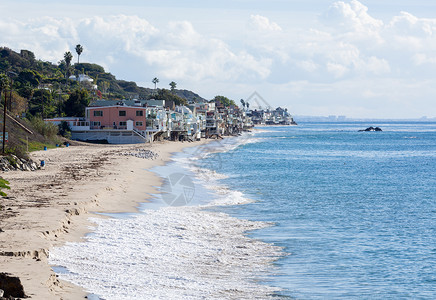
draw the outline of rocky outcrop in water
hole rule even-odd
[[[363,132],[363,131],[367,132],[372,131],[382,131],[382,129],[378,127],[369,127],[363,130],[359,130],[359,132]]]
[[[0,158],[0,170],[3,171],[34,171],[40,169],[40,166],[35,162],[31,160],[27,160],[22,158],[18,158],[17,156],[13,155],[7,155],[9,156],[4,156]]]

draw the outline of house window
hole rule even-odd
[[[136,116],[143,116],[143,111],[141,110],[137,110],[136,112]]]
[[[119,121],[119,126],[127,126],[127,122],[125,121],[121,121],[120,123]]]
[[[101,126],[101,122],[92,122],[92,126],[95,127],[100,127]]]
[[[126,116],[126,111],[122,110],[123,111],[119,111],[119,116]]]
[[[143,126],[143,122],[137,121],[135,124],[135,126],[139,127]]]
[[[102,117],[103,115],[103,111],[93,111],[94,118],[95,117]]]

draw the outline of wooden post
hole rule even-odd
[[[6,134],[6,118],[7,100],[7,93],[5,90],[4,95],[4,109],[3,126],[3,140],[2,149],[2,153],[5,154],[5,150]],[[1,93],[0,96],[1,98]]]

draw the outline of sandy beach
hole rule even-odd
[[[1,172],[1,176],[10,182],[11,190],[7,191],[8,197],[1,199],[3,208],[0,215],[0,272],[4,272],[20,279],[26,295],[34,299],[83,299],[87,295],[84,290],[67,282],[59,280],[49,265],[47,258],[51,247],[61,245],[68,241],[80,241],[89,230],[90,223],[87,219],[91,216],[102,216],[95,213],[135,212],[139,203],[146,202],[150,195],[156,192],[155,186],[159,185],[161,179],[150,171],[144,171],[158,165],[162,165],[169,161],[172,153],[181,151],[185,148],[208,142],[208,139],[192,143],[168,142],[134,145],[98,145],[86,144],[40,151],[31,153],[31,157],[35,162],[45,161],[45,166],[40,170],[32,172],[17,171]],[[146,158],[138,156],[150,149],[157,156]]]

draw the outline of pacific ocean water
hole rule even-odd
[[[305,123],[292,127],[265,127],[255,135],[257,142],[243,145],[233,151],[215,154],[222,163],[216,166],[216,171],[229,176],[221,182],[232,188],[257,201],[241,206],[226,207],[225,211],[239,218],[262,221],[275,222],[274,226],[254,232],[251,236],[283,247],[288,255],[276,262],[280,272],[269,283],[284,289],[280,294],[299,299],[436,299],[436,123],[395,123],[377,124],[384,132],[357,132],[375,124],[361,123]],[[212,156],[208,160],[217,159]]]
[[[174,162],[154,171],[164,178],[170,178],[161,190],[174,198],[156,195],[153,203],[142,204],[140,213],[132,215],[115,215],[110,219],[95,219],[95,230],[81,243],[69,243],[50,252],[50,262],[57,266],[60,277],[82,286],[96,297],[104,299],[413,299],[436,299],[436,123],[415,122],[399,123],[391,122],[372,124],[356,123],[302,123],[297,126],[257,127],[252,133],[189,149],[175,157]],[[357,132],[369,126],[380,126],[383,132]],[[176,198],[183,201],[167,202]]]

